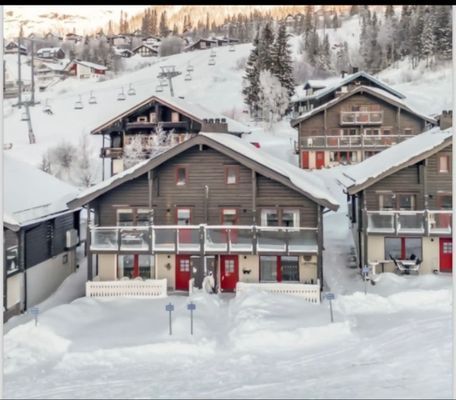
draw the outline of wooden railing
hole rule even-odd
[[[90,281],[86,282],[86,296],[89,297],[167,297],[167,279],[155,280],[146,280],[134,279],[132,280],[100,281]]]
[[[301,137],[301,148],[335,148],[370,147],[374,148],[379,147],[388,147],[413,137],[415,135],[322,135],[318,136]]]
[[[319,304],[320,302],[320,282],[318,279],[316,284],[288,283],[276,282],[278,283],[250,283],[238,282],[236,286],[236,295],[250,291],[263,291],[275,294],[284,294],[298,296],[309,302]]]
[[[383,111],[341,111],[340,116],[340,125],[366,125],[379,124],[383,123]]]

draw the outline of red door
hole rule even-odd
[[[316,167],[317,169],[321,169],[323,168],[325,163],[324,162],[324,151],[317,151],[316,154]]]
[[[440,271],[443,272],[452,272],[452,238],[440,238],[440,258],[439,262],[440,266]]]
[[[309,169],[309,152],[307,151],[302,151],[301,154],[301,168],[305,169]]]
[[[221,291],[235,291],[237,280],[238,282],[238,256],[226,255],[220,255],[221,265]]]
[[[176,265],[175,290],[183,290],[188,291],[189,287],[189,282],[191,274],[190,267],[190,255],[176,255]]]

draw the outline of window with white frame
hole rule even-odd
[[[262,209],[261,212],[261,224],[264,226],[279,226],[279,218],[277,209]]]
[[[283,210],[282,215],[282,225],[288,227],[299,227],[299,218],[300,212],[299,214],[299,209],[288,209],[288,208]]]

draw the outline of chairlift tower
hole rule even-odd
[[[174,93],[172,83],[172,78],[182,74],[181,72],[175,70],[175,66],[173,65],[169,65],[167,66],[162,66],[160,67],[162,71],[158,74],[157,78],[162,79],[168,79],[170,91],[171,96],[174,97]]]

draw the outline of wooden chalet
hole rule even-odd
[[[152,46],[145,43],[143,43],[132,50],[133,53],[141,55],[143,57],[152,57],[152,56],[156,57],[159,55],[159,51],[157,47],[152,47]]]

